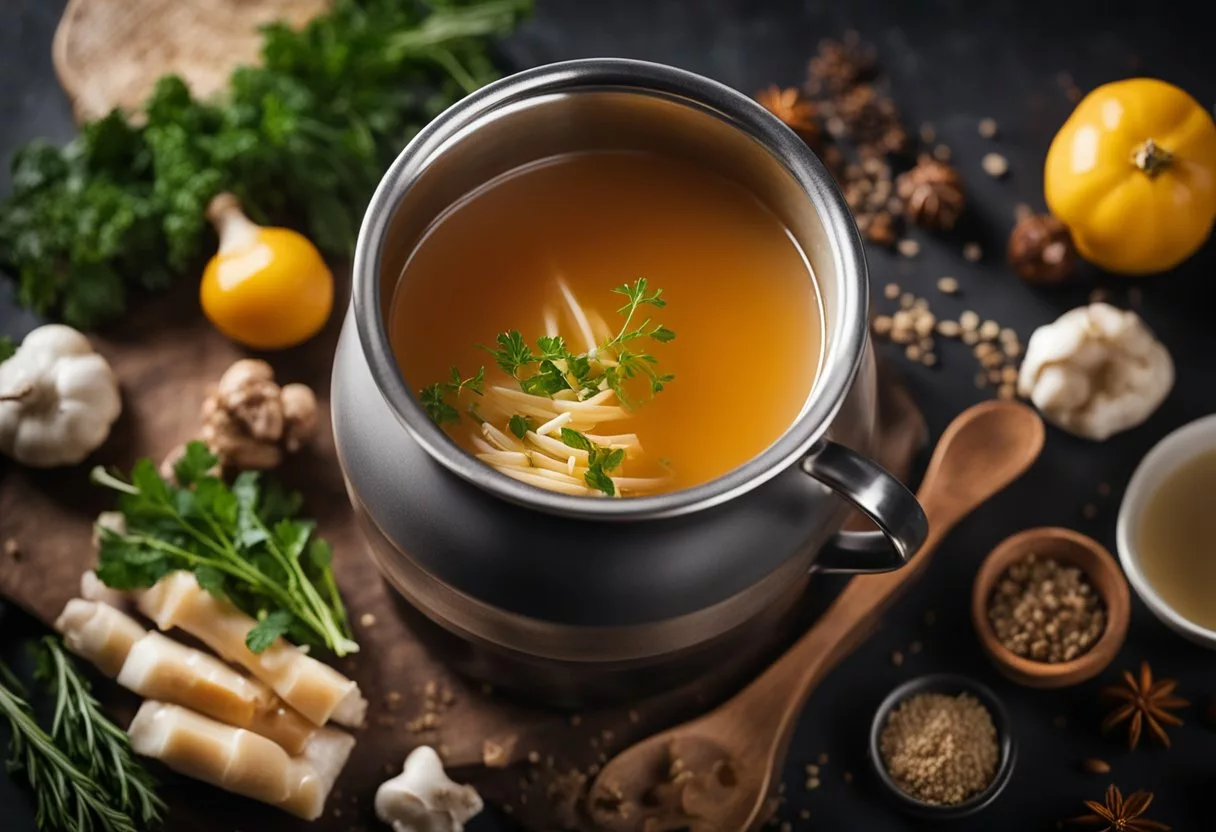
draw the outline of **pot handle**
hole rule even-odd
[[[901,567],[923,545],[928,533],[928,520],[915,495],[892,475],[870,459],[840,444],[822,439],[801,463],[803,471],[835,492],[872,520],[881,531],[839,531],[818,554],[812,568],[824,572],[869,573],[890,571]]]

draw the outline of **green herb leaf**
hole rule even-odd
[[[594,444],[582,433],[573,429],[562,427],[560,433],[563,443],[569,447],[579,450],[590,452],[594,450]]]
[[[166,483],[147,459],[134,465],[130,482],[100,468],[93,471],[94,481],[119,493],[125,528],[121,531],[100,530],[98,576],[109,586],[124,589],[150,587],[172,570],[191,570],[204,590],[227,599],[251,617],[264,619],[250,636],[255,644],[269,643],[282,634],[306,644],[327,647],[340,656],[358,650],[334,579],[330,546],[314,536],[314,521],[299,518],[300,496],[270,483],[263,485],[256,472],[243,472],[230,487],[213,474],[206,450],[189,446],[179,470],[189,485]]]
[[[519,439],[523,439],[528,431],[532,429],[532,420],[528,417],[516,414],[510,417],[508,423],[508,427],[512,434]]]
[[[382,174],[405,142],[439,112],[497,76],[491,57],[494,39],[509,34],[531,5],[530,0],[436,0],[430,3],[377,0],[334,0],[326,11],[301,27],[275,22],[263,28],[260,59],[232,73],[225,93],[207,101],[195,99],[180,77],[161,78],[137,119],[117,110],[83,127],[80,135],[61,150],[40,141],[26,146],[12,158],[12,194],[0,204],[0,269],[16,278],[18,302],[84,330],[122,314],[132,294],[159,289],[188,274],[194,280],[214,242],[203,213],[208,201],[222,190],[234,190],[253,219],[294,221],[326,253],[343,258],[352,254],[358,221]]]
[[[660,325],[652,331],[648,337],[660,343],[667,343],[675,339],[677,333],[665,327]]]
[[[602,470],[598,468],[591,468],[584,475],[584,481],[591,488],[602,492],[608,496],[615,496],[615,485],[610,477]]]
[[[286,635],[292,627],[294,619],[290,612],[280,610],[269,614],[255,625],[247,634],[245,642],[250,651],[256,654],[260,654],[270,647],[276,640]]]

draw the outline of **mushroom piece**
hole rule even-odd
[[[1030,399],[1051,423],[1078,436],[1100,441],[1144,422],[1160,405],[1174,385],[1174,367],[1170,355],[1137,314],[1101,302],[1071,310],[1052,323],[1038,328],[1030,338],[1018,381],[1019,394]]]
[[[419,746],[406,758],[402,773],[382,784],[376,792],[375,808],[378,819],[392,826],[394,832],[462,832],[465,823],[482,810],[484,803],[474,788],[454,783],[446,774],[438,754],[430,746]]]

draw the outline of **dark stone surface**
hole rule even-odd
[[[854,27],[877,44],[909,124],[932,123],[967,179],[974,223],[965,236],[938,240],[919,235],[921,255],[909,261],[877,250],[870,253],[874,286],[893,281],[933,298],[936,277],[949,273],[961,279],[964,294],[934,303],[946,315],[970,308],[1024,333],[1082,302],[1096,285],[1105,285],[1117,303],[1126,303],[1129,284],[1143,289],[1142,314],[1166,342],[1177,364],[1177,386],[1164,407],[1144,426],[1098,446],[1051,430],[1043,458],[1028,476],[959,527],[942,549],[925,579],[888,615],[883,628],[814,694],[791,747],[782,817],[798,828],[888,830],[930,828],[886,806],[866,766],[866,738],[872,711],[893,686],[917,674],[942,671],[964,672],[991,685],[1008,706],[1019,746],[1017,769],[1005,794],[981,815],[954,825],[957,830],[1044,830],[1081,811],[1081,799],[1100,797],[1108,782],[1157,792],[1151,815],[1179,830],[1211,829],[1210,791],[1216,778],[1216,735],[1198,716],[1216,691],[1214,655],[1174,636],[1136,600],[1128,642],[1111,670],[1098,680],[1062,691],[1032,691],[1007,683],[986,664],[967,614],[972,578],[982,556],[1008,534],[1033,525],[1065,525],[1090,533],[1113,549],[1115,515],[1123,488],[1140,457],[1168,431],[1216,409],[1216,371],[1210,283],[1216,270],[1216,244],[1172,274],[1135,283],[1091,273],[1081,283],[1058,291],[1029,290],[1003,265],[1001,253],[1016,203],[1041,207],[1041,163],[1051,136],[1072,108],[1056,78],[1068,71],[1082,89],[1134,74],[1153,74],[1179,84],[1207,105],[1216,97],[1216,61],[1201,21],[1169,3],[1085,3],[856,0],[847,4],[788,0],[644,0],[593,4],[577,0],[538,0],[539,14],[507,47],[519,67],[573,57],[616,55],[670,62],[750,91],[772,82],[797,83],[817,39]],[[73,133],[69,109],[51,70],[50,41],[61,4],[44,0],[10,0],[0,7],[0,155],[36,135],[64,140]],[[1098,687],[1147,658],[1159,673],[1180,679],[1180,693],[1195,701],[1169,752],[1150,746],[1129,754],[1119,736],[1101,736]],[[935,435],[963,408],[986,395],[972,386],[973,362],[960,345],[948,344],[935,370],[902,365]],[[0,779],[0,828],[17,832],[34,829],[28,803],[10,783]],[[9,609],[0,620],[0,654],[10,660],[19,655],[18,642],[38,628]],[[978,160],[991,148],[1009,157],[1012,173],[1001,182],[981,174]],[[0,332],[20,335],[35,323],[0,298]],[[1078,762],[1089,755],[1109,760],[1113,774],[1100,777],[1079,773]],[[805,791],[803,766],[828,753],[818,790]],[[987,115],[999,120],[1001,135],[994,144],[977,137],[976,122]],[[986,257],[974,266],[959,257],[963,239],[979,240]],[[469,827],[483,832],[506,827],[484,817]],[[1098,508],[1092,520],[1081,513],[1087,502]],[[1099,482],[1112,485],[1110,496],[1098,496]],[[891,661],[895,649],[905,654],[901,667]],[[6,172],[0,174],[0,193],[9,187]]]

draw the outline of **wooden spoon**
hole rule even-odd
[[[930,532],[921,550],[898,571],[854,577],[813,628],[755,681],[711,713],[651,737],[623,751],[605,766],[590,790],[589,811],[599,828],[607,830],[654,832],[684,828],[697,832],[742,832],[758,825],[767,815],[769,795],[779,778],[791,734],[808,695],[835,665],[869,635],[879,615],[911,580],[921,574],[939,543],[960,520],[1023,473],[1039,455],[1044,441],[1044,427],[1034,410],[1015,402],[991,401],[968,408],[951,423],[939,441],[917,496],[929,518]]]

